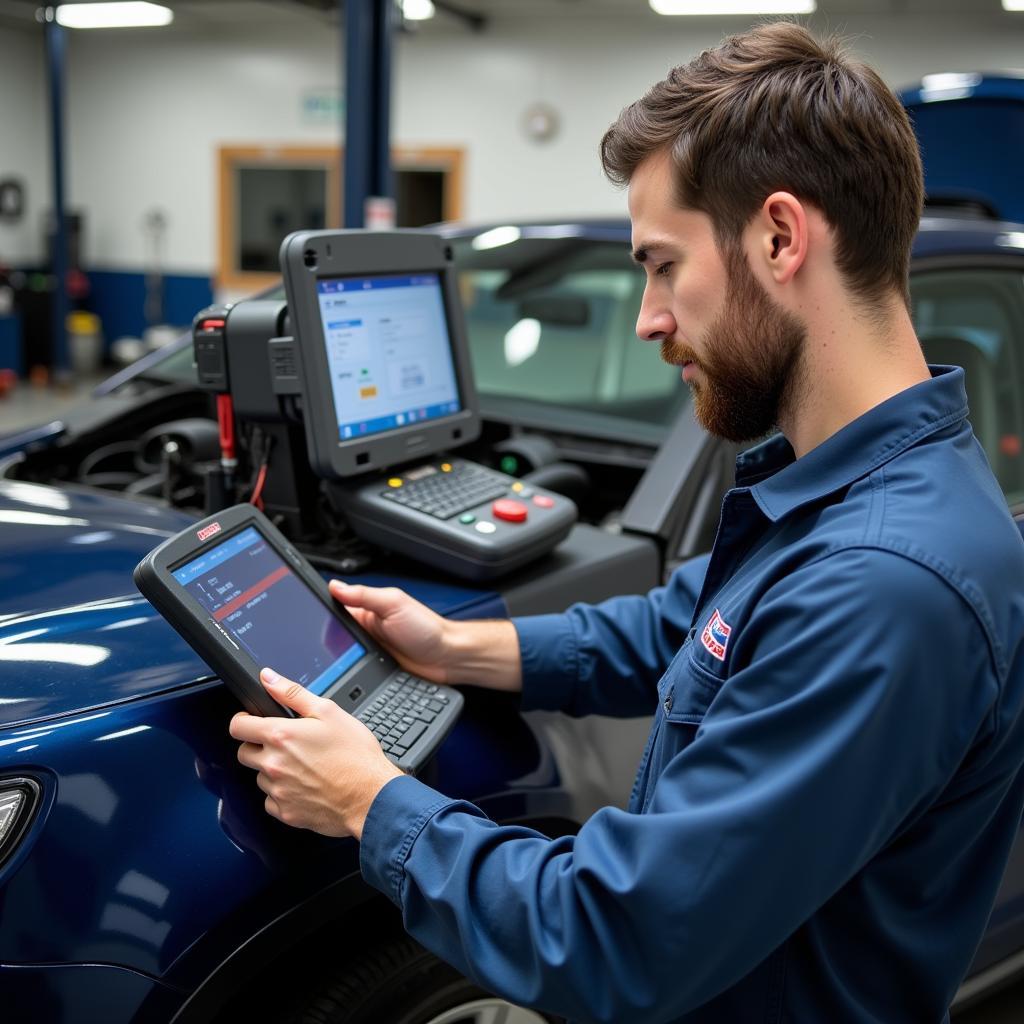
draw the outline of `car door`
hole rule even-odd
[[[931,259],[914,265],[911,280],[912,317],[928,362],[964,367],[970,421],[1013,513],[1024,518],[1024,259],[991,257]],[[1024,958],[1024,830],[1013,849],[984,939],[970,971],[973,975],[1003,961]]]

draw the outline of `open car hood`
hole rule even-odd
[[[55,488],[0,479],[0,727],[76,712],[155,693],[211,676],[209,669],[136,590],[131,572],[140,559],[157,544],[195,520],[192,516],[137,501],[75,488]]]

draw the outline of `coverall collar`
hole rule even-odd
[[[904,390],[857,418],[799,459],[795,458],[792,447],[783,435],[778,434],[738,456],[736,467],[736,485],[747,488],[765,516],[774,522],[798,508],[827,496],[865,476],[924,438],[964,419],[968,414],[963,368],[948,366],[930,366],[932,378]]]

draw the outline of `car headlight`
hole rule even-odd
[[[0,778],[0,867],[13,852],[24,832],[39,802],[41,791],[39,784],[31,778]]]

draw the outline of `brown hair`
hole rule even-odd
[[[819,41],[800,25],[777,21],[725,39],[720,45],[675,68],[640,99],[625,108],[601,140],[600,155],[606,175],[617,184],[627,184],[638,165],[649,156],[668,147],[674,169],[677,203],[709,214],[721,249],[733,245],[756,211],[771,192],[784,189],[820,209],[835,232],[835,260],[852,294],[874,307],[890,288],[906,297],[911,246],[922,211],[923,177],[917,142],[905,109],[874,70],[844,55],[838,38]]]

